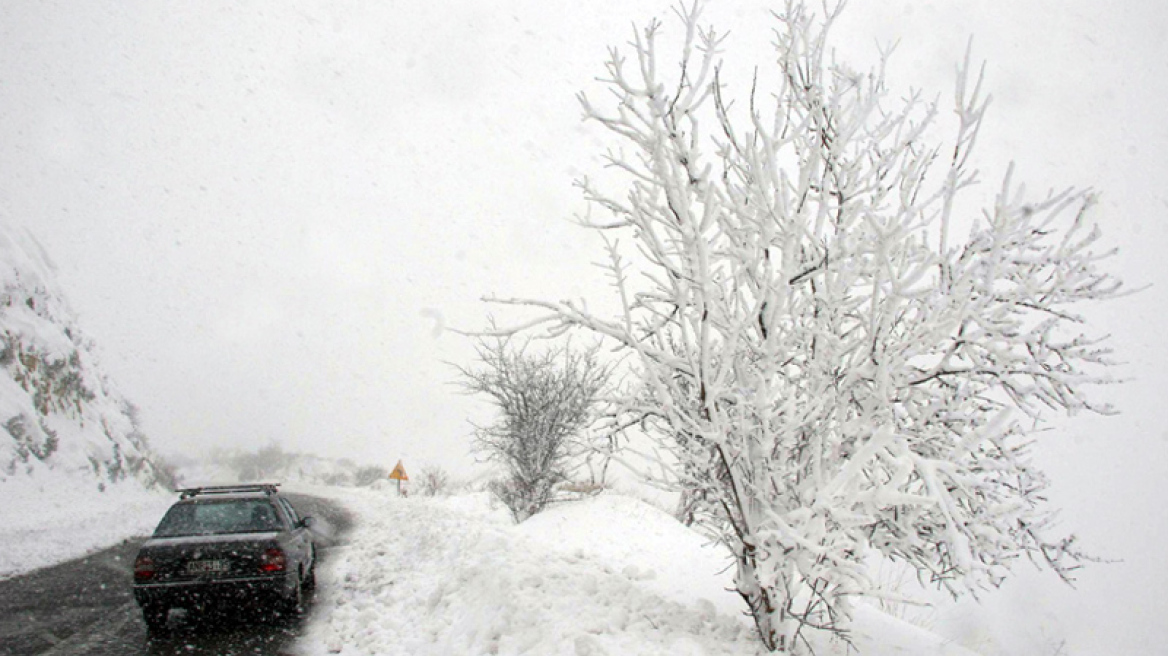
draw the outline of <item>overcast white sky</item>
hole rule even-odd
[[[281,1],[166,3],[126,0],[89,2],[0,0],[0,220],[28,227],[60,267],[60,282],[122,391],[141,407],[148,434],[166,454],[278,441],[287,448],[390,465],[439,463],[460,472],[469,467],[467,418],[483,407],[457,393],[447,361],[466,362],[467,342],[442,327],[478,328],[490,310],[477,299],[487,294],[557,298],[605,295],[595,271],[596,242],[567,219],[584,208],[572,179],[597,168],[604,135],[582,122],[573,94],[601,73],[606,46],[627,41],[631,23],[667,12],[666,0],[528,0],[488,3],[448,0],[409,2]],[[1035,192],[1068,185],[1093,186],[1105,195],[1098,215],[1109,241],[1121,250],[1116,266],[1132,284],[1156,283],[1165,266],[1168,154],[1168,5],[1159,1],[1039,0],[949,2],[853,0],[836,44],[857,65],[871,64],[877,42],[901,41],[891,72],[895,81],[950,98],[954,69],[971,35],[996,99],[980,143],[988,180],[997,179],[1010,158]],[[1168,385],[1162,330],[1168,294],[1156,287],[1097,312],[1134,381],[1109,393],[1124,415],[1063,422],[1041,454],[1055,478],[1055,496],[1090,544],[1127,563],[1084,579],[1085,593],[1066,602],[1061,592],[1022,592],[1058,596],[1051,609],[1100,602],[1075,628],[1078,644],[1168,645],[1162,594],[1118,591],[1151,578],[1161,592],[1168,583],[1161,550],[1168,537],[1160,505],[1168,448],[1162,392]],[[766,64],[770,2],[715,2],[707,17],[733,33],[726,56],[733,65]]]

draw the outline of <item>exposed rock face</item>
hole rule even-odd
[[[171,485],[171,475],[160,459],[151,451],[146,436],[140,431],[136,408],[122,396],[101,368],[93,342],[84,338],[55,280],[55,268],[32,236],[0,223],[0,481],[48,470],[90,481],[99,489],[124,481],[133,481],[148,487]]]

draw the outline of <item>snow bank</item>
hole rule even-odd
[[[732,616],[739,614],[744,610],[741,600],[732,590],[732,558],[730,553],[656,507],[627,496],[607,494],[564,505],[532,518],[516,528],[532,538],[543,548],[562,554],[583,556],[621,573],[667,599],[680,603],[697,603],[716,607],[719,612]]]
[[[39,469],[28,476],[14,477],[0,483],[0,573],[0,579],[79,557],[128,539],[149,534],[175,498],[173,493],[145,487],[134,478],[105,486],[105,492],[99,491],[91,478],[57,470]]]
[[[610,495],[557,506],[519,526],[512,525],[505,510],[492,507],[485,494],[439,499],[398,498],[390,491],[336,490],[329,492],[355,513],[357,522],[347,544],[336,548],[320,572],[317,605],[296,653],[300,656],[393,654],[438,655],[517,654],[587,656],[618,655],[759,654],[759,646],[734,594],[725,590],[730,581],[726,554],[658,509],[633,499]],[[970,653],[929,633],[867,608],[857,615],[856,645],[861,654],[905,654],[957,656]],[[815,643],[816,653],[843,656],[848,648],[825,640]]]

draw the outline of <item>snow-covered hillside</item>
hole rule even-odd
[[[317,605],[296,653],[302,656],[389,654],[439,655],[524,654],[586,656],[614,655],[761,654],[750,622],[730,588],[728,554],[653,506],[615,493],[558,505],[520,525],[512,524],[504,508],[493,508],[485,494],[437,498],[399,498],[390,490],[319,489],[316,493],[334,497],[355,512],[357,524],[346,545],[336,548],[320,572]],[[818,636],[811,638],[816,654],[955,656],[973,653],[946,639],[861,605],[854,629],[854,651]]]
[[[273,443],[254,451],[239,449],[212,449],[196,457],[181,455],[173,456],[169,462],[174,468],[176,481],[179,487],[213,484],[227,484],[262,481],[280,481],[287,484],[298,484],[336,486],[360,486],[388,480],[390,469],[380,465],[359,463],[346,459],[327,458],[308,453],[287,452],[277,444]]]
[[[159,498],[171,478],[139,429],[135,408],[103,373],[92,343],[86,340],[55,281],[54,267],[31,235],[0,226],[0,499],[0,521],[11,548],[0,551],[0,576],[48,562],[39,554],[45,540],[65,539],[77,554],[105,543],[125,527],[102,516],[100,508],[117,509]],[[90,526],[79,538],[54,529],[74,525]]]

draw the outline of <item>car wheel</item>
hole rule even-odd
[[[148,635],[155,636],[165,633],[167,626],[169,612],[169,608],[163,605],[155,604],[150,604],[142,607],[143,618],[146,626]]]

